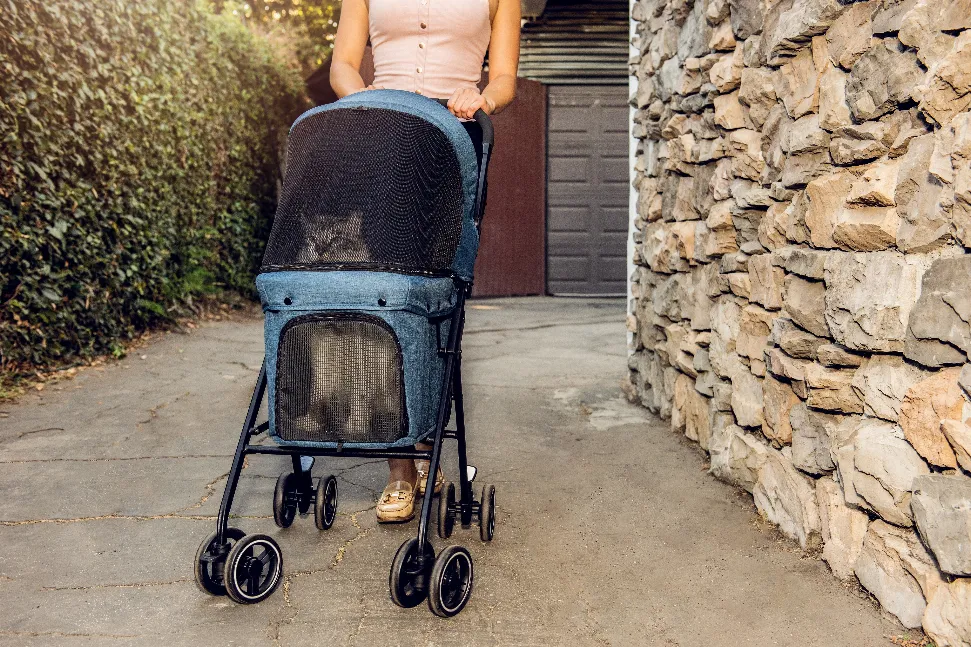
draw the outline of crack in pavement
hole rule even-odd
[[[0,465],[9,464],[50,463],[63,462],[115,462],[132,461],[155,460],[179,460],[202,459],[220,459],[233,458],[233,455],[211,454],[202,454],[198,455],[170,456],[167,455],[157,456],[115,457],[71,458],[28,459],[14,460],[0,460]]]
[[[88,585],[89,586],[47,586],[41,587],[41,591],[49,592],[58,591],[83,591],[101,589],[118,589],[139,588],[174,585],[194,581],[189,578],[182,578],[169,581],[131,583]]]
[[[139,638],[141,635],[133,634],[116,634],[94,633],[72,632],[47,631],[41,632],[1,630],[0,630],[0,636],[19,637],[29,638],[52,637],[115,638],[119,639],[132,638]]]
[[[372,528],[362,528],[359,524],[357,519],[358,515],[374,509],[376,505],[354,513],[350,517],[351,523],[358,531],[357,535],[345,541],[339,548],[331,564],[332,569],[337,567],[343,559],[347,549],[353,543],[367,536],[370,532]]]
[[[29,435],[53,431],[65,431],[65,429],[60,427],[49,427],[45,428],[21,432],[13,436],[0,440],[0,444],[7,443],[22,439]]]
[[[198,502],[177,511],[178,512],[187,512],[185,511],[201,508],[215,493],[215,485],[229,476],[229,471],[212,480],[204,486],[206,491],[206,492]]]
[[[144,425],[149,424],[159,417],[158,411],[177,403],[184,398],[192,395],[192,391],[186,391],[170,401],[160,403],[148,409],[149,418],[136,423],[136,428],[139,428]]]
[[[348,634],[347,639],[349,641],[358,636],[363,628],[364,623],[369,616],[370,615],[366,604],[367,592],[363,592],[358,602],[361,606],[362,610],[357,627]]]
[[[347,550],[353,543],[367,536],[373,528],[362,528],[357,519],[358,515],[374,510],[374,506],[349,514],[352,525],[358,530],[357,534],[341,543],[330,565],[326,567],[292,572],[284,576],[282,587],[285,608],[291,611],[287,617],[270,621],[267,628],[270,632],[270,637],[276,645],[280,644],[280,630],[284,625],[288,625],[296,618],[298,611],[291,598],[291,587],[296,579],[303,576],[310,576],[336,569],[344,558]]]
[[[133,521],[137,522],[159,520],[171,520],[169,519],[196,521],[207,521],[211,522],[216,520],[217,515],[184,515],[173,513],[154,515],[133,515],[111,514],[85,517],[69,518],[52,518],[19,520],[15,521],[9,520],[0,520],[0,527],[12,527],[42,524],[66,524],[99,521],[110,521],[114,520]],[[272,515],[233,515],[229,518],[236,519],[262,520],[271,519]]]
[[[349,479],[342,474],[340,477],[340,479],[349,484],[362,489],[368,492],[373,496],[378,496],[381,492],[361,483],[356,482]]]

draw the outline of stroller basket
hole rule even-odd
[[[276,430],[282,440],[312,442],[393,443],[407,434],[407,412],[405,406],[402,357],[399,342],[392,328],[379,317],[349,313],[338,316],[331,314],[308,314],[291,319],[281,331],[276,390]]]

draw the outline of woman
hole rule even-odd
[[[457,117],[470,120],[479,108],[490,114],[498,113],[514,100],[518,64],[521,14],[520,0],[343,0],[331,67],[331,85],[339,97],[370,89],[394,89],[414,92],[433,98],[448,99],[448,108]],[[391,458],[389,481],[377,503],[376,510],[378,522],[408,521],[414,516],[416,496],[423,492],[427,482],[428,462]],[[367,86],[359,72],[368,41],[371,45],[374,64],[374,82]],[[489,57],[489,83],[480,94],[478,86],[487,49]],[[439,469],[434,486],[437,494],[444,479]]]

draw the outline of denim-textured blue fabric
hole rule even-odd
[[[456,275],[465,280],[471,280],[479,243],[479,236],[474,217],[476,187],[478,178],[478,161],[471,139],[459,120],[437,101],[412,92],[397,90],[374,90],[355,93],[333,103],[308,110],[297,118],[293,126],[310,116],[326,111],[350,108],[369,107],[392,110],[420,117],[433,124],[446,134],[456,154],[462,176],[465,211],[463,215],[462,230],[452,267]]]
[[[275,432],[275,407],[278,348],[282,330],[288,321],[304,314],[327,312],[364,313],[378,317],[388,323],[397,336],[403,355],[404,390],[409,423],[408,435],[393,444],[345,443],[346,448],[371,449],[412,446],[435,431],[444,371],[444,359],[438,352],[448,338],[448,320],[435,323],[432,319],[449,315],[456,306],[457,292],[453,279],[424,277],[384,272],[350,271],[315,272],[288,271],[264,273],[257,277],[257,285],[264,311],[270,433],[278,442],[290,446],[335,447],[334,443],[281,441]]]
[[[407,436],[392,444],[344,443],[347,448],[372,449],[410,446],[434,433],[441,399],[444,373],[444,359],[439,352],[447,339],[449,324],[447,316],[453,312],[457,302],[457,286],[451,278],[435,278],[373,271],[286,271],[263,273],[257,277],[257,285],[265,315],[265,338],[268,387],[270,434],[281,444],[300,447],[334,447],[335,443],[282,441],[275,433],[275,411],[278,350],[281,333],[287,322],[301,315],[326,312],[363,313],[379,317],[392,328],[402,349],[405,397],[409,428]],[[414,93],[394,90],[378,90],[354,94],[335,103],[313,109],[300,116],[293,125],[316,113],[345,108],[371,107],[392,110],[421,117],[444,132],[454,148],[462,177],[464,208],[462,230],[452,269],[458,278],[471,281],[479,240],[473,214],[479,164],[473,145],[464,127],[447,109],[435,101]]]

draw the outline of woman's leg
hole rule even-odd
[[[389,469],[389,478],[388,483],[391,484],[397,481],[404,481],[414,485],[417,481],[417,472],[414,459],[388,459]]]
[[[418,494],[422,494],[427,486],[427,481],[430,461],[426,460],[416,460],[416,469],[418,473],[418,481],[417,490]],[[443,485],[444,477],[440,463],[439,468],[434,480],[434,494],[439,494]],[[415,448],[422,451],[432,451],[433,445],[429,443],[418,443]]]

